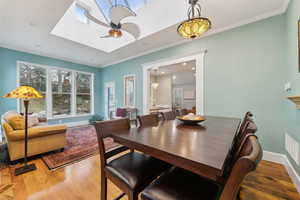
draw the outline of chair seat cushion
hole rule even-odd
[[[213,200],[218,199],[221,191],[220,187],[216,184],[195,174],[185,170],[178,168],[173,168],[167,172],[162,176],[155,181],[143,191],[141,196],[143,200]]]
[[[105,173],[109,174],[118,179],[131,189],[136,191],[141,190],[148,185],[163,172],[170,168],[171,166],[164,162],[147,155],[136,152],[131,152],[109,162],[105,168]]]

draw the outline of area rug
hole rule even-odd
[[[65,147],[63,152],[53,152],[42,156],[42,160],[43,160],[50,170],[57,169],[81,160],[90,156],[98,153],[98,145],[96,131],[94,126],[86,126],[82,127],[69,128],[67,131],[66,136],[67,143]],[[104,141],[106,149],[111,149],[119,145],[113,142],[113,138],[106,138]]]

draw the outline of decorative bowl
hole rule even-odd
[[[204,117],[200,116],[178,116],[177,119],[187,125],[197,125],[197,124],[206,120]]]

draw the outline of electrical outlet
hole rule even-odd
[[[285,147],[287,151],[295,162],[299,165],[299,143],[292,137],[288,134],[286,132],[285,137]]]

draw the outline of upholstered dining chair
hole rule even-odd
[[[231,170],[230,175],[223,185],[206,179],[191,172],[178,168],[173,168],[160,177],[144,190],[141,195],[142,200],[206,200],[235,200],[239,194],[239,188],[246,175],[250,172],[255,170],[262,157],[262,149],[256,137],[254,136],[249,136],[244,143],[240,152],[239,156]]]
[[[167,112],[162,112],[163,118],[163,120],[175,120],[176,118],[176,116],[174,112],[173,111],[169,111]]]
[[[157,126],[159,122],[158,114],[150,114],[148,115],[144,115],[138,116],[138,120],[141,128],[142,127]]]
[[[107,179],[110,180],[124,192],[115,199],[120,199],[127,194],[129,200],[138,200],[138,196],[140,192],[163,172],[170,168],[169,164],[154,158],[147,155],[136,152],[128,152],[123,155],[120,154],[121,153],[128,150],[128,148],[123,146],[118,147],[106,152],[104,144],[104,138],[111,137],[113,133],[116,134],[121,131],[125,131],[130,129],[130,124],[129,119],[121,119],[106,121],[99,122],[95,124],[95,129],[96,127],[100,156],[100,160],[101,164],[100,168],[101,176],[101,200],[107,200]],[[108,159],[111,158],[117,154],[121,155],[120,156],[108,162]]]

